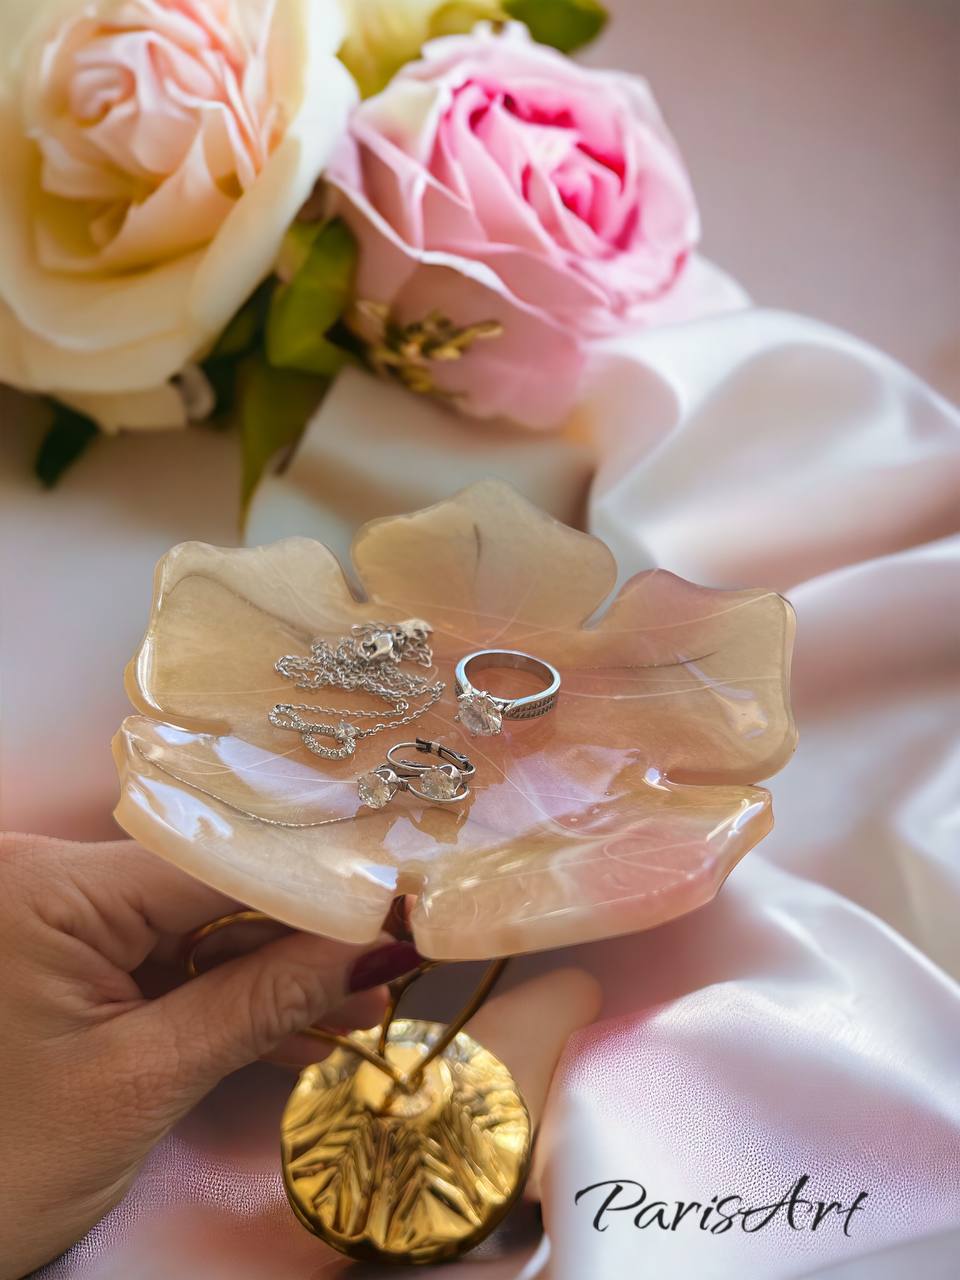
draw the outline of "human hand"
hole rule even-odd
[[[130,842],[90,845],[12,835],[0,837],[0,1254],[0,1280],[16,1280],[69,1247],[121,1199],[149,1150],[224,1076],[263,1056],[308,1062],[320,1056],[314,1039],[305,1054],[301,1032],[319,1019],[343,1029],[373,1025],[382,1015],[386,993],[379,985],[415,967],[419,959],[411,945],[384,938],[371,952],[294,932],[222,964],[189,983],[180,983],[177,961],[181,936],[238,906]],[[164,994],[149,999],[144,992],[157,988]]]

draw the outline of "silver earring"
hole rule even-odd
[[[391,802],[399,792],[405,791],[417,798],[433,804],[450,804],[462,802],[470,795],[469,781],[476,774],[476,768],[467,757],[439,743],[419,740],[397,744],[388,751],[386,763],[358,778],[358,792],[361,804],[372,809],[381,809]],[[398,757],[399,753],[409,749],[440,758],[439,766]]]

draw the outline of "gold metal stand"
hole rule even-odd
[[[521,1193],[531,1157],[531,1121],[521,1093],[507,1067],[462,1030],[484,1004],[509,961],[494,961],[469,1000],[449,1025],[396,1017],[400,1001],[413,984],[438,965],[430,960],[389,986],[389,1002],[379,1026],[345,1035],[317,1026],[307,1033],[336,1046],[331,1056],[304,1070],[284,1112],[280,1135],[284,1180],[290,1204],[302,1224],[339,1251],[359,1259],[423,1264],[448,1260],[473,1248],[499,1224]],[[217,919],[192,933],[185,942],[185,967],[190,978],[198,975],[197,953],[203,941],[232,925],[270,921],[263,912],[240,911]]]

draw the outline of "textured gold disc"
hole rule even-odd
[[[510,1071],[494,1056],[461,1031],[438,1059],[429,1063],[416,1087],[407,1091],[376,1066],[341,1047],[303,1072],[285,1110],[282,1123],[282,1161],[287,1194],[300,1221],[334,1248],[357,1259],[412,1263],[440,1262],[462,1254],[479,1243],[498,1225],[520,1194],[530,1163],[531,1131],[529,1113]],[[404,1075],[409,1075],[444,1031],[442,1024],[399,1018],[391,1024],[385,1057]],[[379,1031],[354,1032],[350,1038],[376,1050]]]

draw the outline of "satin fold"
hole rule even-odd
[[[959,992],[955,984],[885,924],[841,895],[757,858],[747,860],[719,900],[696,915],[608,948],[597,959],[606,972],[628,974],[607,996],[623,1013],[572,1037],[553,1084],[539,1146],[545,1228],[552,1241],[549,1280],[579,1280],[584,1276],[793,1277],[889,1244],[956,1225],[960,1179]],[[626,1178],[641,1184],[672,1224],[677,1200],[708,1206],[713,1197],[739,1196],[727,1209],[773,1205],[805,1174],[804,1198],[850,1207],[862,1191],[867,1193],[846,1234],[837,1211],[810,1230],[811,1212],[798,1208],[792,1229],[783,1210],[765,1227],[748,1232],[736,1227],[717,1235],[700,1228],[697,1210],[673,1231],[650,1225],[637,1229],[632,1211],[608,1212],[597,1231],[591,1223],[609,1188],[575,1199],[581,1189]],[[614,1203],[630,1204],[639,1193],[630,1185]]]

